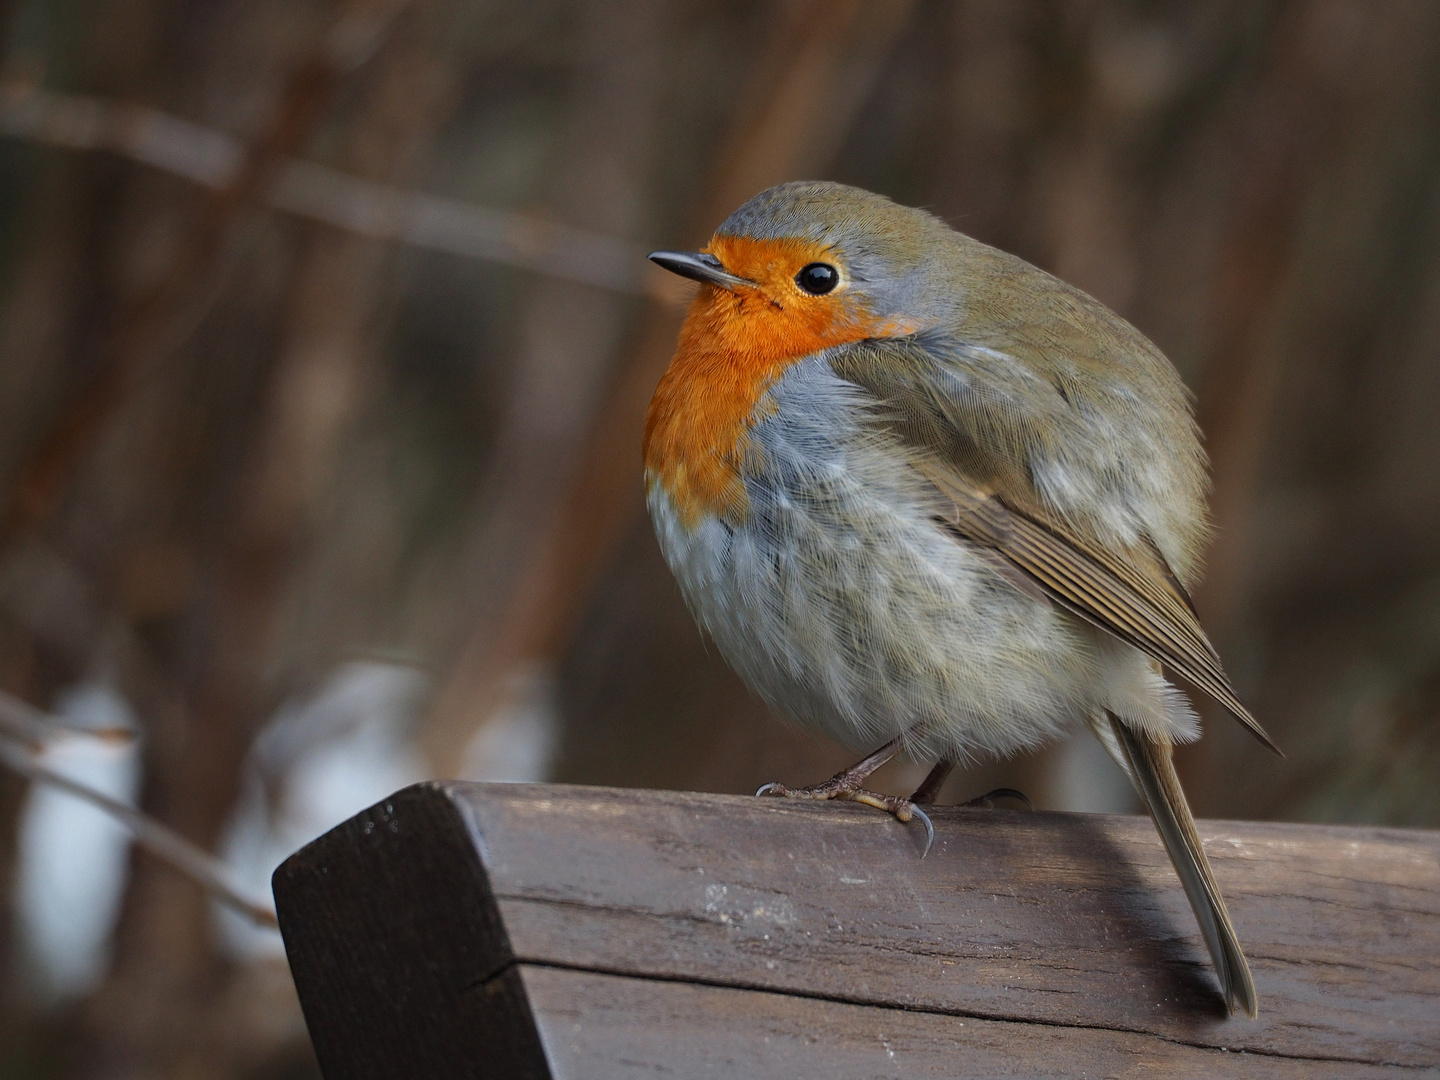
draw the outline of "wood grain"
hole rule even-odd
[[[894,1080],[951,1080],[956,1076],[1049,1078],[1178,1076],[1216,1080],[1247,1077],[1362,1078],[1396,1075],[1388,1066],[1269,1057],[1184,1044],[1133,1033],[941,1015],[710,986],[659,982],[525,965],[517,969],[539,1021],[540,1035],[555,1078],[601,1077],[629,1080],[678,1075],[700,1078],[783,1076],[789,1080],[831,1080],[860,1077]]]
[[[276,872],[275,892],[293,970],[326,1079],[370,1077],[730,1075],[958,1076],[1031,1075],[1366,1075],[1370,1069],[1440,1070],[1440,834],[1401,830],[1201,821],[1201,833],[1253,966],[1262,1008],[1258,1022],[1227,1018],[1185,899],[1148,819],[959,809],[937,811],[935,850],[921,861],[919,831],[862,808],[695,794],[535,785],[448,784],[411,787],[304,848]]]

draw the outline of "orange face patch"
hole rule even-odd
[[[648,480],[661,482],[687,527],[692,528],[707,514],[741,522],[748,509],[741,473],[756,407],[769,387],[794,362],[830,347],[869,338],[909,332],[910,328],[875,318],[846,286],[845,270],[832,251],[812,241],[794,239],[764,240],[716,236],[706,250],[717,257],[727,272],[756,283],[732,291],[704,284],[688,311],[674,358],[655,391],[647,418],[643,452]],[[821,297],[807,294],[794,281],[800,269],[812,262],[826,262],[841,270],[841,285]]]

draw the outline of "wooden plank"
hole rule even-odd
[[[567,1076],[560,1027],[565,1000],[600,1002],[604,977],[679,1032],[705,1007],[756,1018],[757,1030],[790,1032],[775,1047],[809,1045],[814,1058],[852,1076],[864,1047],[815,1032],[836,1031],[842,1016],[897,1015],[893,1030],[918,1032],[906,1046],[939,1047],[963,1019],[999,1048],[1012,1038],[1058,1049],[1066,1065],[1108,1046],[1104,1076],[1130,1061],[1153,1061],[1153,1075],[1193,1075],[1214,1057],[1242,1075],[1272,1075],[1286,1061],[1351,1070],[1381,1064],[1429,1071],[1440,1062],[1440,834],[1413,831],[1202,821],[1200,829],[1254,968],[1262,1005],[1260,1021],[1226,1018],[1188,907],[1147,819],[955,809],[936,812],[936,848],[921,862],[918,832],[865,808],[691,794],[534,785],[449,785],[410,788],[308,846],[276,871],[276,897],[302,1002],[327,1079],[402,1075],[400,1064],[427,1076]],[[996,1075],[994,1064],[972,1065],[918,1050],[913,1075]],[[599,1043],[623,1048],[625,1027],[614,1009],[612,1020],[587,1022]],[[710,1075],[678,1058],[670,1075]],[[619,1066],[587,1076],[637,1076]]]
[[[535,1015],[554,1080],[643,1080],[677,1076],[723,1080],[759,1076],[806,1080],[864,1077],[879,1080],[951,1080],[958,1076],[1051,1078],[1172,1076],[1216,1080],[1251,1077],[1359,1080],[1397,1075],[1394,1067],[1271,1057],[1191,1046],[1144,1034],[961,1017],[845,1003],[784,994],[639,979],[525,965],[518,970]]]

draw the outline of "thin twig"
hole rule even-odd
[[[262,900],[250,897],[230,882],[228,868],[199,847],[144,813],[42,764],[24,746],[20,740],[12,740],[7,732],[0,736],[0,761],[18,773],[34,781],[49,784],[96,806],[127,827],[138,844],[207,890],[217,899],[257,924],[276,927],[278,923],[274,908]],[[47,716],[44,723],[68,730],[68,726]]]
[[[648,249],[625,240],[514,211],[431,195],[367,180],[326,166],[288,158],[275,165],[272,180],[259,196],[264,205],[371,238],[519,268],[622,293],[684,301],[688,294],[669,286],[669,278],[651,274],[644,257]],[[0,86],[0,134],[76,150],[106,150],[219,191],[231,186],[245,159],[242,142],[224,133],[147,107],[11,84]]]
[[[7,737],[33,750],[38,750],[57,738],[80,735],[113,742],[130,740],[134,733],[126,728],[90,728],[71,724],[60,718],[36,708],[18,697],[0,690],[0,737]]]

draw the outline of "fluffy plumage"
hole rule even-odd
[[[1107,745],[1148,804],[1201,922],[1228,1000],[1254,1015],[1254,987],[1168,760],[1172,744],[1198,736],[1196,716],[1157,666],[1162,662],[1217,699],[1268,744],[1268,739],[1235,695],[1185,593],[1198,576],[1207,531],[1205,462],[1186,391],[1170,363],[1142,334],[1091,298],[1034,267],[955,232],[934,216],[840,184],[787,184],[756,196],[723,224],[705,254],[730,277],[702,288],[651,408],[645,450],[648,501],[661,546],[694,613],[747,683],[784,714],[860,748],[901,735],[916,753],[949,760],[1013,753],[1086,724]],[[812,260],[836,266],[841,285],[826,295],[807,295],[795,277]]]

